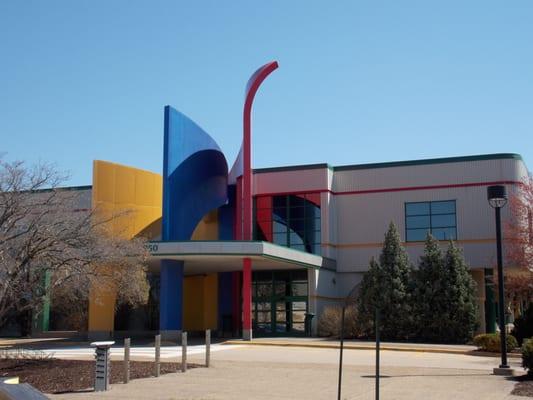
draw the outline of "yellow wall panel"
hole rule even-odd
[[[191,237],[191,240],[218,240],[218,210],[215,209],[204,216],[198,224],[195,229]]]
[[[135,185],[135,172],[133,169],[125,167],[115,167],[115,179],[114,183],[115,191],[115,204],[119,205],[124,204],[135,204],[135,194],[136,190]]]
[[[92,190],[93,200],[93,205],[96,198],[98,201],[107,202],[112,204],[116,203],[114,199],[115,189],[113,183],[115,178],[113,164],[100,162],[94,162],[93,167],[93,186]]]
[[[136,211],[139,215],[135,218],[135,222],[134,226],[135,230],[135,234],[139,233],[149,226],[153,222],[158,218],[154,218],[154,214],[150,207],[138,207]]]
[[[218,274],[214,273],[207,275],[204,280],[204,329],[217,329],[218,321]]]
[[[153,190],[152,206],[161,207],[162,203],[163,195],[163,182],[161,177],[159,176],[153,176],[154,192]]]
[[[97,287],[92,287],[90,291],[89,313],[88,323],[89,331],[104,332],[112,332],[114,325],[114,313],[115,309],[114,306],[116,299],[116,292],[109,290],[103,290]]]
[[[183,329],[186,331],[199,331],[204,329],[204,276],[190,276],[184,278],[183,287],[184,285],[183,296]]]
[[[102,216],[108,218],[113,215],[122,215],[109,222],[107,226],[109,233],[130,239],[154,222],[162,217],[162,177],[155,173],[104,161],[95,160],[93,166],[92,207]],[[106,292],[97,287],[90,287],[89,319],[89,331],[111,332],[113,329],[116,294],[112,292]]]
[[[207,329],[217,329],[218,313],[218,275],[214,273],[212,274],[185,277],[184,282],[183,313],[183,329],[187,331],[201,331]]]

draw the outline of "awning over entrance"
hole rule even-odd
[[[327,258],[262,241],[155,241],[147,244],[151,255],[149,260],[150,266],[157,266],[162,259],[184,261],[184,271],[185,275],[204,273],[237,271],[242,269],[242,259],[246,257],[252,259],[253,270],[265,270],[307,268],[336,270],[335,261]]]

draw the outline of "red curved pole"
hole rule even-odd
[[[261,84],[266,78],[270,74],[279,67],[277,61],[273,61],[264,65],[257,70],[248,81],[246,89],[246,94],[243,112],[243,202],[242,206],[243,214],[243,225],[242,240],[252,240],[252,177],[251,154],[251,145],[252,141],[251,134],[251,114],[254,97]]]
[[[242,190],[242,234],[241,239],[246,240],[252,240],[252,219],[253,215],[252,204],[252,177],[251,154],[251,116],[252,106],[255,95],[261,84],[271,72],[278,68],[278,63],[274,61],[262,66],[254,73],[248,82],[246,89],[246,94],[243,112],[243,167]],[[251,308],[252,298],[251,283],[252,275],[251,273],[252,263],[250,258],[243,258],[243,279],[242,283],[243,307],[243,340],[252,340],[252,327]]]

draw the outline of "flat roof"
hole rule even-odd
[[[335,270],[336,266],[335,261],[321,256],[262,241],[150,241],[147,246],[150,253],[149,265],[153,267],[163,259],[184,261],[185,274],[190,275],[214,272],[237,271],[242,270],[242,259],[246,257],[252,259],[252,270],[308,268]]]
[[[62,191],[83,191],[90,190],[92,189],[92,185],[82,185],[80,186],[67,186],[63,187],[45,188],[32,190],[31,192],[37,193],[41,192]]]
[[[490,154],[463,156],[435,158],[427,159],[412,160],[385,162],[375,163],[357,164],[337,166],[332,166],[326,163],[286,166],[254,169],[253,173],[261,173],[317,169],[329,169],[333,171],[372,169],[405,166],[410,166],[438,164],[479,161],[505,159],[511,159],[523,161],[522,155],[514,153],[497,153]]]

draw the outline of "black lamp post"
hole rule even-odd
[[[507,196],[506,187],[501,185],[487,187],[487,195],[489,204],[495,209],[496,225],[497,255],[499,307],[499,322],[501,346],[501,363],[499,368],[509,368],[507,360],[506,338],[505,317],[505,307],[503,270],[502,247],[501,220],[501,209],[507,204]]]

